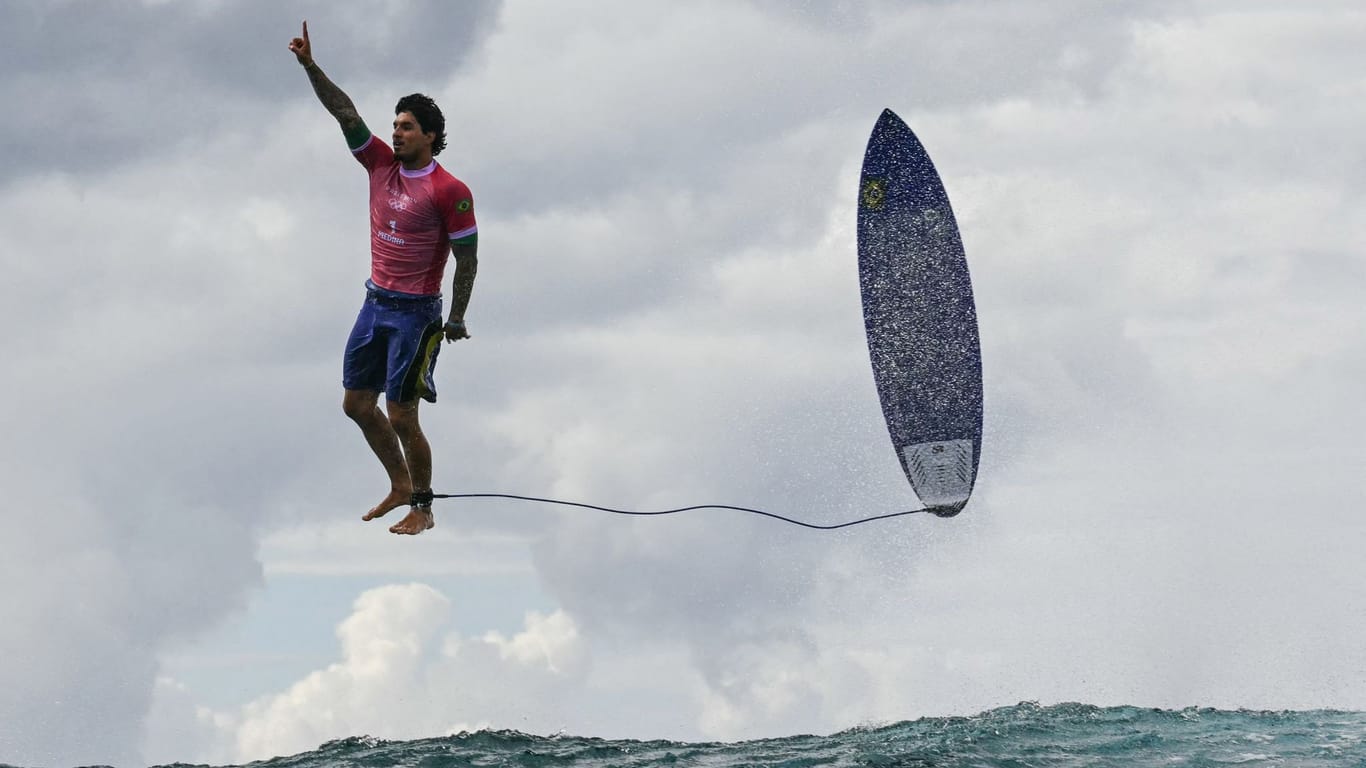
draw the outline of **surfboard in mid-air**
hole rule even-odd
[[[858,246],[860,281],[868,346],[877,389],[893,446],[913,489],[930,512],[947,517],[960,513],[972,493],[980,457],[983,404],[981,358],[976,312],[965,254],[947,193],[924,147],[906,124],[889,109],[882,113],[869,138],[861,174],[858,213]]]

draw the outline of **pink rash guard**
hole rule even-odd
[[[371,282],[382,289],[415,295],[438,295],[451,242],[473,236],[477,231],[470,189],[433,160],[426,168],[409,171],[397,161],[391,148],[371,135],[364,145],[351,151],[369,173],[372,265]]]

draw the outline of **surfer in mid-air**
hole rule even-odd
[[[343,410],[359,427],[389,476],[391,491],[362,518],[369,521],[407,504],[411,511],[389,531],[399,534],[418,534],[433,527],[430,446],[420,427],[417,410],[422,399],[435,403],[434,369],[442,338],[452,343],[469,337],[464,320],[477,270],[477,231],[470,189],[433,159],[445,146],[444,117],[435,103],[422,93],[405,96],[396,103],[391,146],[376,138],[359,116],[351,99],[324,74],[313,59],[306,21],[300,37],[293,38],[288,46],[304,69],[319,100],[340,125],[350,150],[367,171],[370,180],[371,270],[366,296],[346,346],[343,367]],[[440,288],[448,251],[456,262],[449,314],[443,324]],[[379,393],[386,395],[386,409],[378,408]]]

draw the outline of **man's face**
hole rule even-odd
[[[417,120],[410,112],[404,111],[395,116],[393,127],[393,137],[392,142],[395,155],[400,161],[415,160],[430,152],[435,136],[430,133],[424,133],[421,129]]]

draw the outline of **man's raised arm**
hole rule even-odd
[[[296,37],[291,40],[289,47],[305,70],[316,94],[320,101],[341,126],[349,144],[354,148],[368,137],[369,133],[350,98],[324,74],[313,59],[306,20],[302,27],[302,37]]]

